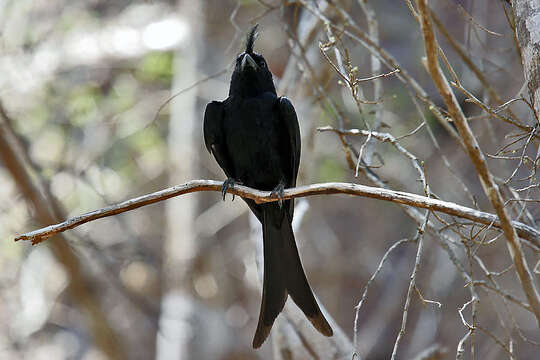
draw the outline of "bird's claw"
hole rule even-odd
[[[277,196],[280,209],[281,209],[283,204],[284,190],[284,184],[280,182],[272,191],[271,194],[273,196]]]
[[[235,183],[234,179],[230,178],[227,178],[223,183],[221,192],[223,201],[225,201],[225,197],[228,189],[230,188],[233,189],[235,184]],[[232,201],[234,201],[235,196],[236,195],[232,194]]]

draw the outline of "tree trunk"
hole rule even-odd
[[[540,113],[540,2],[537,0],[513,0],[512,5],[515,16],[515,29],[520,48],[524,74],[532,104],[537,118]]]
[[[161,331],[157,333],[157,359],[183,359],[192,357],[189,342],[191,338],[185,334],[190,333],[195,308],[194,301],[188,288],[190,263],[195,253],[196,241],[194,227],[197,197],[186,197],[182,199],[165,202],[165,213],[167,221],[163,251],[162,284],[162,297],[159,323]],[[168,142],[169,152],[169,184],[181,183],[196,174],[193,153],[197,146],[195,130],[196,112],[196,97],[191,94],[187,96],[179,96],[170,102],[169,134]],[[173,65],[174,74],[171,89],[171,96],[194,82],[196,75],[196,67],[199,51],[197,38],[200,34],[197,23],[202,20],[188,21],[199,7],[197,2],[178,1],[179,13],[184,14],[184,19],[189,22],[190,34],[193,41],[189,47],[176,50]]]
[[[92,291],[92,285],[97,281],[85,271],[78,258],[63,235],[58,235],[48,242],[49,247],[70,277],[68,288],[69,294],[78,305],[85,316],[89,330],[93,337],[97,347],[110,359],[123,359],[128,358],[122,346],[120,337],[110,323],[96,293]],[[52,195],[43,180],[24,155],[24,150],[20,145],[21,141],[12,130],[10,119],[0,103],[0,145],[0,159],[13,178],[18,187],[21,194],[35,208],[35,219],[44,226],[56,223],[66,218],[65,212],[60,203]]]

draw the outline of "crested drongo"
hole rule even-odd
[[[283,189],[295,186],[299,167],[301,142],[298,121],[294,107],[287,98],[277,96],[271,73],[263,56],[253,51],[257,26],[253,26],[247,38],[246,50],[237,57],[231,80],[228,98],[223,101],[213,101],[207,105],[204,117],[204,138],[207,149],[215,158],[227,177],[223,185],[223,199],[228,188],[236,183],[266,191],[272,191],[279,198],[278,202],[258,204],[249,199],[244,199],[263,227],[264,269],[263,292],[258,325],[253,341],[253,348],[259,348],[267,337],[276,318],[282,309],[289,294],[318,331],[329,337],[334,332],[321,312],[309,285],[301,263],[291,225],[294,209],[294,199],[282,201]]]

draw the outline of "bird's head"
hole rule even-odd
[[[246,46],[246,50],[237,57],[235,64],[235,68],[231,79],[231,83],[229,95],[238,95],[246,97],[256,96],[265,92],[271,92],[276,93],[275,87],[273,81],[272,75],[263,56],[253,51],[254,44],[257,34],[258,25],[255,25],[250,31],[247,37]]]

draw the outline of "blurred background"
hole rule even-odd
[[[250,348],[259,313],[261,287],[257,273],[258,226],[241,200],[222,202],[219,193],[194,193],[83,225],[35,246],[13,240],[14,236],[88,211],[194,179],[224,180],[224,175],[203,146],[202,119],[207,102],[226,99],[233,61],[242,50],[246,32],[255,22],[261,25],[255,49],[266,57],[280,95],[289,97],[297,109],[303,140],[299,185],[331,181],[354,182],[424,195],[423,173],[433,197],[493,213],[472,165],[445,117],[444,105],[420,61],[425,51],[420,28],[407,1],[346,1],[210,0],[204,1],[0,0],[0,152],[0,359],[247,359],[286,358],[271,337],[257,352]],[[297,199],[296,236],[302,260],[312,287],[329,314],[363,359],[389,359],[403,321],[403,310],[425,210],[414,213],[394,203],[358,197],[331,195]],[[411,359],[432,346],[453,359],[463,339],[463,358],[498,359],[531,359],[538,355],[540,337],[534,316],[519,304],[525,299],[500,232],[452,217],[432,214],[423,241],[423,249],[398,358]],[[524,129],[504,121],[509,118],[531,127],[537,122],[524,99],[496,108],[506,101],[527,96],[519,50],[514,39],[512,8],[503,1],[475,0],[439,0],[429,2],[438,23],[437,37],[462,86],[482,102],[499,110],[501,118],[489,116],[457,89],[457,95],[495,175],[506,199],[527,198],[527,202],[511,201],[507,207],[513,218],[537,227],[536,139]],[[367,128],[394,135],[402,148],[376,140],[317,131],[317,127],[328,126],[338,129]],[[390,246],[406,238],[388,255],[356,315],[366,285]],[[538,280],[538,248],[525,246],[526,257]],[[391,72],[398,67],[401,73],[349,85],[337,71],[350,80]],[[463,319],[477,327],[471,335],[457,310],[465,305]],[[453,73],[442,64],[449,79]]]

